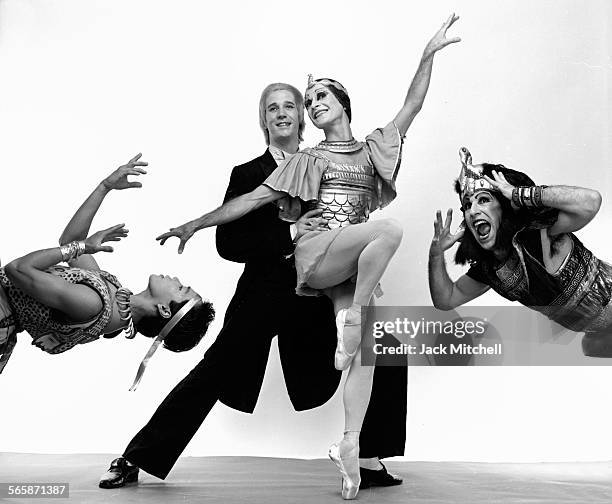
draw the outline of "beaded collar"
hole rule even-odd
[[[129,289],[122,287],[115,292],[115,302],[117,306],[119,314],[121,320],[127,322],[127,327],[124,328],[124,333],[126,338],[131,339],[135,337],[136,333],[132,318],[130,303],[130,298],[133,293]]]
[[[325,150],[330,152],[343,153],[349,153],[358,151],[363,148],[363,143],[356,141],[353,137],[353,139],[346,141],[321,141],[317,146],[318,149]]]

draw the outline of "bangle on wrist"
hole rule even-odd
[[[511,200],[515,207],[520,208],[521,206],[519,194],[519,187],[514,187],[512,191],[512,195]]]
[[[543,189],[548,186],[522,186],[520,187],[514,187],[512,194],[512,201],[518,208],[538,208],[544,206],[542,199]]]
[[[520,199],[521,207],[529,206],[528,205],[527,201],[528,199],[528,194],[529,188],[527,187],[520,187]]]
[[[543,203],[542,198],[544,190],[544,189],[549,186],[543,185],[541,186],[535,186],[534,193],[534,199],[533,197],[535,207],[541,207],[545,206]]]
[[[62,256],[62,262],[68,262],[75,259],[81,255],[85,254],[85,241],[74,241],[60,246],[60,252]]]

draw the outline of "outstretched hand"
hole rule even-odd
[[[119,224],[97,232],[88,237],[85,241],[85,254],[93,254],[97,252],[113,252],[113,247],[103,245],[104,243],[112,241],[119,241],[123,238],[127,237],[129,231],[125,228],[125,224]]]
[[[124,165],[123,165],[118,168],[106,178],[102,182],[103,186],[109,191],[114,189],[117,190],[121,190],[129,188],[139,188],[143,186],[140,182],[129,182],[127,176],[132,175],[137,176],[148,173],[141,167],[148,166],[148,163],[139,161],[142,155],[143,154],[139,153]]]
[[[436,219],[434,222],[434,237],[433,237],[430,249],[430,255],[438,256],[441,255],[463,237],[465,230],[461,225],[455,234],[450,233],[450,228],[452,221],[452,209],[448,209],[445,221],[446,222],[442,223],[442,217],[440,209],[436,213]]]
[[[197,230],[195,227],[195,225],[190,222],[177,227],[172,228],[167,232],[160,235],[155,240],[160,241],[160,245],[164,245],[167,239],[171,237],[178,237],[180,241],[178,249],[178,253],[181,254],[184,250],[186,244],[189,239],[194,235]]]
[[[451,44],[461,42],[461,37],[446,38],[446,34],[447,30],[460,18],[453,13],[449,17],[428,43],[424,52],[425,57],[429,57],[434,55],[438,51]]]

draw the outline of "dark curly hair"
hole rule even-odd
[[[513,209],[510,201],[497,191],[491,189],[491,193],[498,200],[502,209],[502,217],[499,230],[496,239],[496,245],[505,250],[510,250],[512,239],[519,230],[534,222],[534,220],[540,221],[543,225],[552,224],[556,219],[557,211],[549,208],[530,209],[524,208],[517,210]],[[493,260],[492,252],[484,250],[477,242],[473,235],[466,226],[466,230],[462,238],[458,249],[455,255],[455,263],[463,265]],[[503,165],[483,163],[483,174],[493,179],[493,170],[502,173],[508,182],[514,186],[532,186],[536,184],[529,176],[522,172],[508,168]],[[460,191],[461,187],[458,178],[454,183],[455,192],[461,196]],[[461,209],[463,212],[463,201]]]
[[[174,328],[166,337],[163,342],[164,347],[174,352],[180,352],[192,349],[199,343],[205,334],[210,323],[214,320],[215,312],[212,303],[202,300],[191,308]],[[147,337],[156,337],[169,320],[159,316],[148,316],[141,318],[135,326],[137,331]],[[170,301],[169,306],[172,316],[180,310],[188,301],[179,302]]]

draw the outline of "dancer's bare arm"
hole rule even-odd
[[[59,240],[60,246],[74,241],[85,240],[88,235],[92,222],[107,194],[113,190],[119,190],[142,187],[142,183],[129,181],[127,176],[138,176],[147,172],[141,167],[148,166],[146,162],[138,161],[143,155],[139,153],[127,163],[118,168],[101,182],[87,198],[72,217],[63,232]],[[70,262],[71,266],[79,267],[92,270],[100,270],[96,260],[89,254],[85,254]]]
[[[427,45],[424,51],[418,68],[414,76],[408,92],[403,106],[394,119],[394,121],[399,130],[401,135],[404,136],[412,122],[421,109],[428,91],[433,65],[433,59],[436,52],[451,44],[461,41],[460,37],[446,38],[446,31],[460,18],[453,13],[436,33]]]
[[[564,186],[551,186],[543,189],[542,196],[542,204],[560,210],[558,218],[554,225],[548,229],[549,236],[553,236],[565,233],[576,231],[587,225],[595,216],[599,211],[602,201],[601,194],[597,191],[590,189],[578,187]]]
[[[88,286],[70,283],[57,276],[45,271],[50,267],[59,263],[63,260],[60,248],[52,248],[36,251],[14,260],[5,267],[5,272],[13,284],[25,293],[47,306],[61,311],[72,321],[85,321],[90,319],[102,309],[102,302],[98,294]],[[113,252],[112,247],[103,244],[110,241],[118,241],[127,234],[122,224],[95,233],[85,240],[85,254],[93,254],[100,251]]]
[[[430,247],[428,268],[429,272],[429,282],[430,292],[434,306],[439,309],[450,310],[462,305],[483,294],[489,289],[487,285],[477,281],[466,275],[461,276],[457,281],[453,282],[448,274],[443,253],[450,248],[463,236],[464,231],[461,227],[454,235],[450,231],[452,219],[452,210],[449,208],[444,225],[442,221],[441,211],[437,212],[434,224],[434,236]]]
[[[286,196],[286,192],[276,191],[264,185],[261,185],[252,191],[237,197],[225,203],[216,209],[197,218],[160,235],[156,238],[162,246],[169,237],[178,237],[180,241],[178,249],[179,255],[183,252],[186,242],[198,231],[205,228],[219,225],[229,223],[266,204]]]
[[[601,194],[595,190],[579,187],[558,185],[543,188],[541,194],[542,206],[559,209],[559,214],[557,220],[547,231],[549,236],[554,236],[579,230],[589,223],[598,212],[602,201]],[[494,171],[493,178],[485,177],[503,196],[512,201],[512,194],[515,187],[508,182],[502,173]]]

